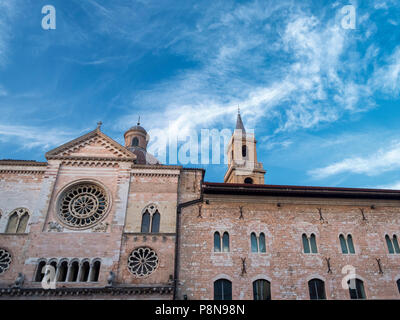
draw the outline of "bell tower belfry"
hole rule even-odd
[[[233,183],[264,184],[264,176],[266,172],[263,168],[262,163],[257,162],[256,142],[254,133],[246,132],[240,114],[240,110],[238,110],[236,125],[234,132],[228,144],[227,150],[228,162],[228,169],[224,177],[224,183]]]

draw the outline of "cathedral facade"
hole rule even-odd
[[[398,239],[400,232],[400,191],[390,190],[269,185],[264,182],[265,171],[257,156],[255,135],[247,133],[239,113],[236,128],[227,148],[229,166],[222,183],[204,182],[204,169],[191,169],[180,166],[164,165],[147,152],[148,134],[139,123],[124,134],[125,146],[120,145],[101,131],[100,123],[95,130],[46,153],[46,162],[15,160],[0,160],[0,299],[215,299],[219,300],[244,299],[400,299],[400,251]]]

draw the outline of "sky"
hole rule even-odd
[[[162,150],[168,139],[178,139],[178,148],[185,144],[185,136],[200,134],[201,130],[234,130],[238,105],[246,128],[254,131],[257,141],[258,160],[264,164],[266,184],[400,189],[400,2],[396,0],[328,1],[241,1],[59,0],[0,0],[0,159],[24,159],[45,161],[45,152],[95,129],[98,121],[103,121],[102,131],[123,145],[123,133],[141,118],[141,124],[150,134],[149,150],[157,156],[165,156],[164,164],[177,164]],[[205,181],[222,182],[227,165],[177,161],[181,166],[206,168]],[[56,12],[56,29],[44,29],[42,7],[51,4]],[[355,13],[355,28],[349,28],[349,11],[342,11],[346,5],[352,5]]]

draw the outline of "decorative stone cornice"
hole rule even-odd
[[[49,164],[46,162],[38,162],[34,160],[19,160],[7,159],[3,159],[1,160],[0,161],[0,166],[10,166],[14,165],[23,166],[46,166]]]
[[[173,293],[173,286],[140,286],[131,287],[127,286],[123,287],[115,286],[114,287],[70,288],[43,289],[41,288],[0,288],[0,298],[7,296],[7,297],[20,296],[37,298],[50,296],[54,297],[71,296],[83,296],[106,295],[130,295],[128,296],[137,295],[145,295],[162,294],[169,295]]]
[[[6,159],[4,160],[0,160],[0,173],[7,174],[42,174],[46,171],[48,164],[47,162],[37,162],[33,160],[16,160]]]

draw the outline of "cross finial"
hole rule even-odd
[[[140,125],[140,117],[139,115],[137,125]]]
[[[97,124],[97,129],[101,130],[99,129],[101,129],[102,121],[99,121]]]

